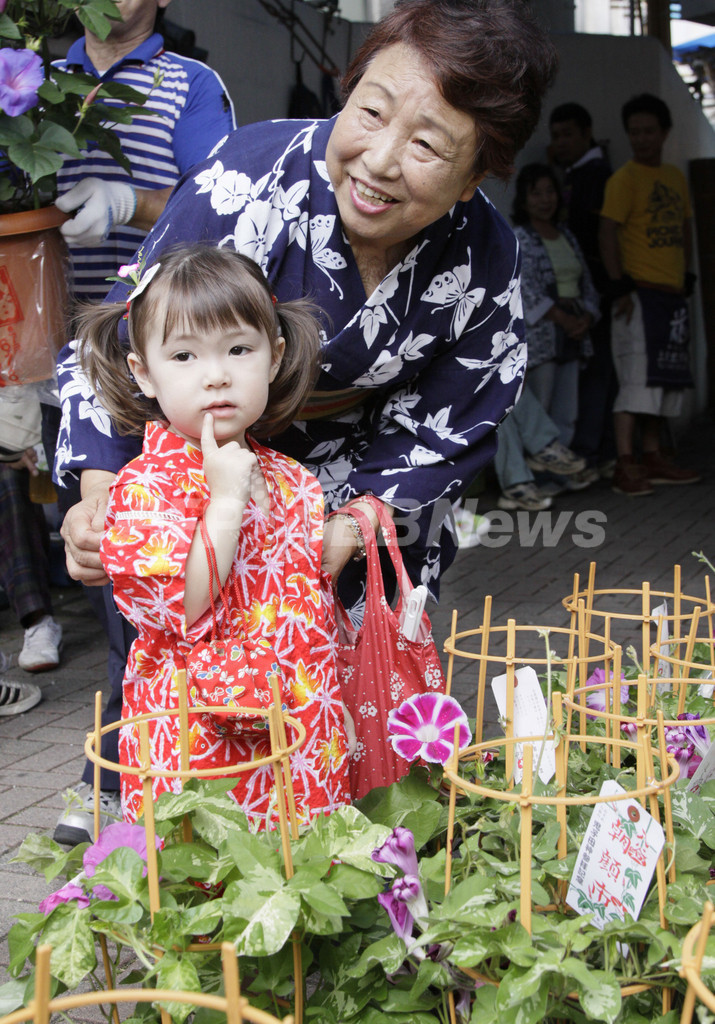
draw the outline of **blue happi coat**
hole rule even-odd
[[[150,265],[167,246],[204,240],[235,248],[260,263],[280,301],[310,296],[325,314],[320,392],[364,391],[346,412],[302,420],[269,443],[304,463],[321,480],[328,508],[335,508],[357,494],[370,491],[400,511],[405,564],[414,582],[424,581],[436,597],[440,573],[454,558],[455,542],[449,514],[452,503],[492,459],[496,446],[496,425],[517,400],[526,360],[518,270],[518,245],[510,228],[480,191],[416,236],[411,250],[367,297],[352,251],[342,231],[334,195],[326,169],[325,153],[334,120],[270,122],[246,126],[231,134],[207,161],[185,175],[141,251]],[[140,451],[140,440],[116,435],[108,416],[78,372],[70,346],[65,349],[58,370],[64,413],[55,468],[60,484],[86,467],[116,471]],[[120,283],[109,294],[109,300],[125,299],[127,288]]]

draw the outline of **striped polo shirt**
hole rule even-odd
[[[219,141],[235,128],[233,105],[219,76],[201,62],[164,51],[162,36],[154,34],[100,76],[87,56],[84,37],[75,42],[64,59],[54,65],[64,71],[80,70],[104,81],[125,84],[149,96],[145,108],[140,108],[129,124],[116,124],[115,130],[121,141],[122,151],[129,160],[134,174],[130,175],[108,154],[97,148],[90,148],[83,159],[68,158],[58,175],[58,190],[61,195],[84,177],[93,176],[113,181],[127,181],[141,190],[173,187],[182,175],[196,163],[204,160]],[[107,278],[116,275],[119,265],[128,263],[146,236],[142,230],[121,225],[111,232],[103,245],[95,247],[70,246],[74,273],[74,295],[82,299],[102,299],[110,287]],[[109,100],[108,104],[120,105],[120,100]]]

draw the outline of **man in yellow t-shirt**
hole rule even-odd
[[[654,484],[690,484],[701,479],[695,471],[678,467],[661,450],[662,419],[681,413],[684,387],[692,386],[688,352],[689,330],[685,298],[691,293],[694,277],[690,271],[692,247],[692,214],[686,180],[680,169],[662,162],[662,150],[673,123],[667,105],[659,98],[645,93],[628,101],[622,109],[622,119],[634,156],[608,180],[601,215],[599,238],[602,258],[610,281],[610,295],[613,299],[612,351],[620,388],[614,404],[614,426],[618,458],[612,489],[630,496],[652,494]],[[639,424],[643,462],[634,455],[635,425]]]

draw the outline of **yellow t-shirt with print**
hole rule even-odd
[[[618,223],[620,252],[623,271],[634,279],[681,289],[684,283],[685,261],[683,238],[683,224],[692,214],[686,180],[681,171],[673,165],[663,164],[657,167],[650,167],[631,160],[613,174],[606,184],[602,215]]]

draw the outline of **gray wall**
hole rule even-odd
[[[266,12],[257,0],[173,0],[165,13],[168,19],[194,31],[197,45],[209,51],[208,63],[221,76],[234,103],[238,125],[286,116],[291,92],[296,77],[295,66],[291,57],[291,39],[289,30]],[[365,26],[333,17],[326,35],[325,50],[330,61],[343,72],[349,58],[364,34]],[[323,39],[325,20],[322,14],[303,3],[295,2],[294,12],[320,45]],[[320,97],[321,74],[309,57],[305,55],[301,66],[304,83]],[[294,47],[295,58],[299,60],[303,49],[299,44]],[[298,30],[300,39],[307,37]],[[285,6],[290,7],[289,0],[284,0]]]

